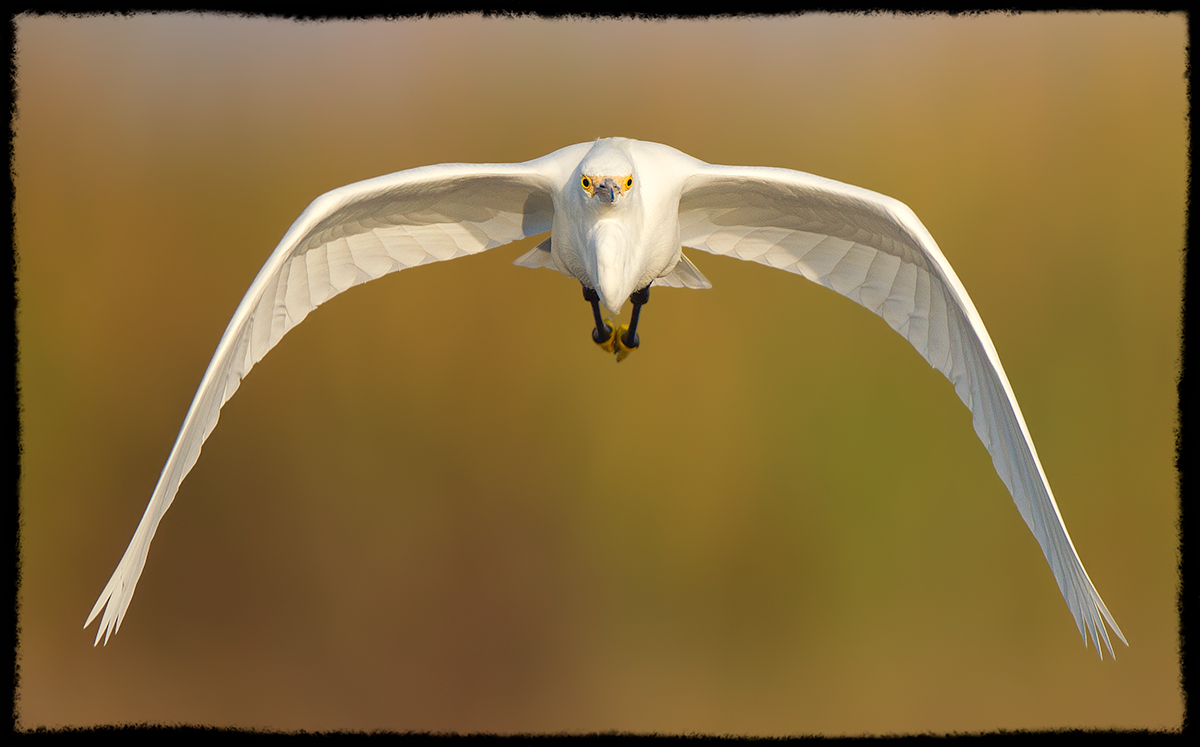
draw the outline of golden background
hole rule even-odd
[[[23,728],[151,721],[305,730],[640,731],[768,734],[932,732],[1079,727],[1176,728],[1182,721],[1176,604],[1178,499],[1173,466],[1186,171],[1185,16],[1094,13],[957,17],[827,16],[653,22],[459,18],[394,22],[297,22],[194,15],[17,19],[16,211],[22,440],[19,721]],[[285,230],[315,196],[352,181],[431,163],[524,160],[608,134],[664,142],[709,162],[790,167],[873,189],[910,204],[939,242],[990,328],[1085,566],[1131,643],[1102,662],[1083,644],[1040,550],[1012,504],[951,385],[872,313],[797,276],[693,250],[712,291],[656,290],[642,317],[642,349],[620,366],[594,348],[577,282],[509,264],[535,241],[385,277],[322,306],[259,364],[230,403],[159,531],[124,626],[105,648],[80,626],[132,536],[204,369],[238,301]]]

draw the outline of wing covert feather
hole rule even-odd
[[[924,226],[907,206],[884,195],[801,172],[774,168],[716,166],[696,161],[696,173],[686,179],[680,200],[681,244],[698,249],[757,262],[797,273],[862,305],[878,315],[953,383],[956,393],[972,412],[974,430],[992,457],[995,468],[1042,549],[1086,644],[1090,635],[1102,657],[1101,640],[1113,654],[1105,620],[1122,641],[1126,641],[1088,577],[1067,532],[1018,405],[985,326],[963,286]]]
[[[412,169],[338,188],[317,198],[292,225],[256,277],[235,312],[204,375],[145,512],[120,563],[89,614],[85,627],[103,610],[96,643],[118,630],[143,568],[151,540],[163,515],[171,504],[182,481],[197,461],[202,445],[216,425],[221,408],[253,366],[315,307],[354,286],[405,268],[468,255],[551,230],[553,218],[552,191],[564,164],[577,157],[580,146],[572,146],[535,160],[516,164],[449,164]]]

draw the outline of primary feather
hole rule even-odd
[[[792,271],[844,295],[882,317],[954,384],[956,393],[972,412],[974,427],[1024,519],[1040,545],[1083,638],[1113,649],[1105,624],[1125,640],[1084,569],[1063,522],[1017,402],[989,336],[969,296],[927,230],[905,204],[868,190],[786,169],[710,165],[664,145],[616,138],[575,145],[521,164],[451,164],[418,168],[342,187],[317,198],[292,225],[241,301],[210,362],[134,538],[88,617],[85,627],[102,612],[96,643],[118,630],[143,568],[151,538],[227,402],[251,367],[316,306],[350,287],[407,267],[471,254],[551,230],[551,238],[516,261],[527,267],[553,267],[601,293],[610,309],[623,303],[631,283],[703,288],[710,284],[680,252],[680,244]],[[629,169],[636,177],[628,193],[599,207],[578,192],[583,163],[592,171]],[[613,252],[615,245],[594,239],[616,232],[632,256],[608,276],[596,251]]]

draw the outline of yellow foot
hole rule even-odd
[[[619,362],[625,359],[635,348],[627,347],[624,342],[623,338],[628,330],[628,325],[622,325],[614,332],[615,350],[616,361]]]
[[[608,326],[612,331],[608,339],[598,343],[599,347],[607,353],[615,354],[617,362],[624,360],[635,348],[626,347],[622,339],[628,330],[628,325],[623,324],[617,327],[612,324],[612,319],[607,319],[606,322]]]
[[[606,340],[595,343],[607,353],[613,353],[617,344],[618,332],[616,328],[612,323],[612,318],[606,320],[606,325],[610,331],[610,335]]]

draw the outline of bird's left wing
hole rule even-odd
[[[959,279],[924,226],[907,206],[882,194],[788,169],[712,165],[691,159],[692,174],[684,178],[679,207],[681,244],[794,272],[846,296],[880,316],[952,382],[959,397],[972,412],[975,431],[992,456],[995,469],[1008,488],[1019,511],[1042,548],[1086,645],[1089,632],[1099,651],[1101,638],[1113,653],[1104,620],[1125,640],[1085,571],[1062,520],[1017,401],[984,324]]]
[[[447,164],[413,169],[344,186],[318,197],[294,222],[259,273],[238,306],[203,377],[146,510],[125,553],[89,615],[85,627],[104,609],[95,642],[118,630],[141,573],[154,533],[184,478],[196,462],[203,443],[216,424],[221,406],[232,396],[249,370],[315,307],[351,287],[401,269],[472,254],[550,230],[553,218],[552,192],[582,155],[581,146],[571,146],[534,160],[515,164]]]

